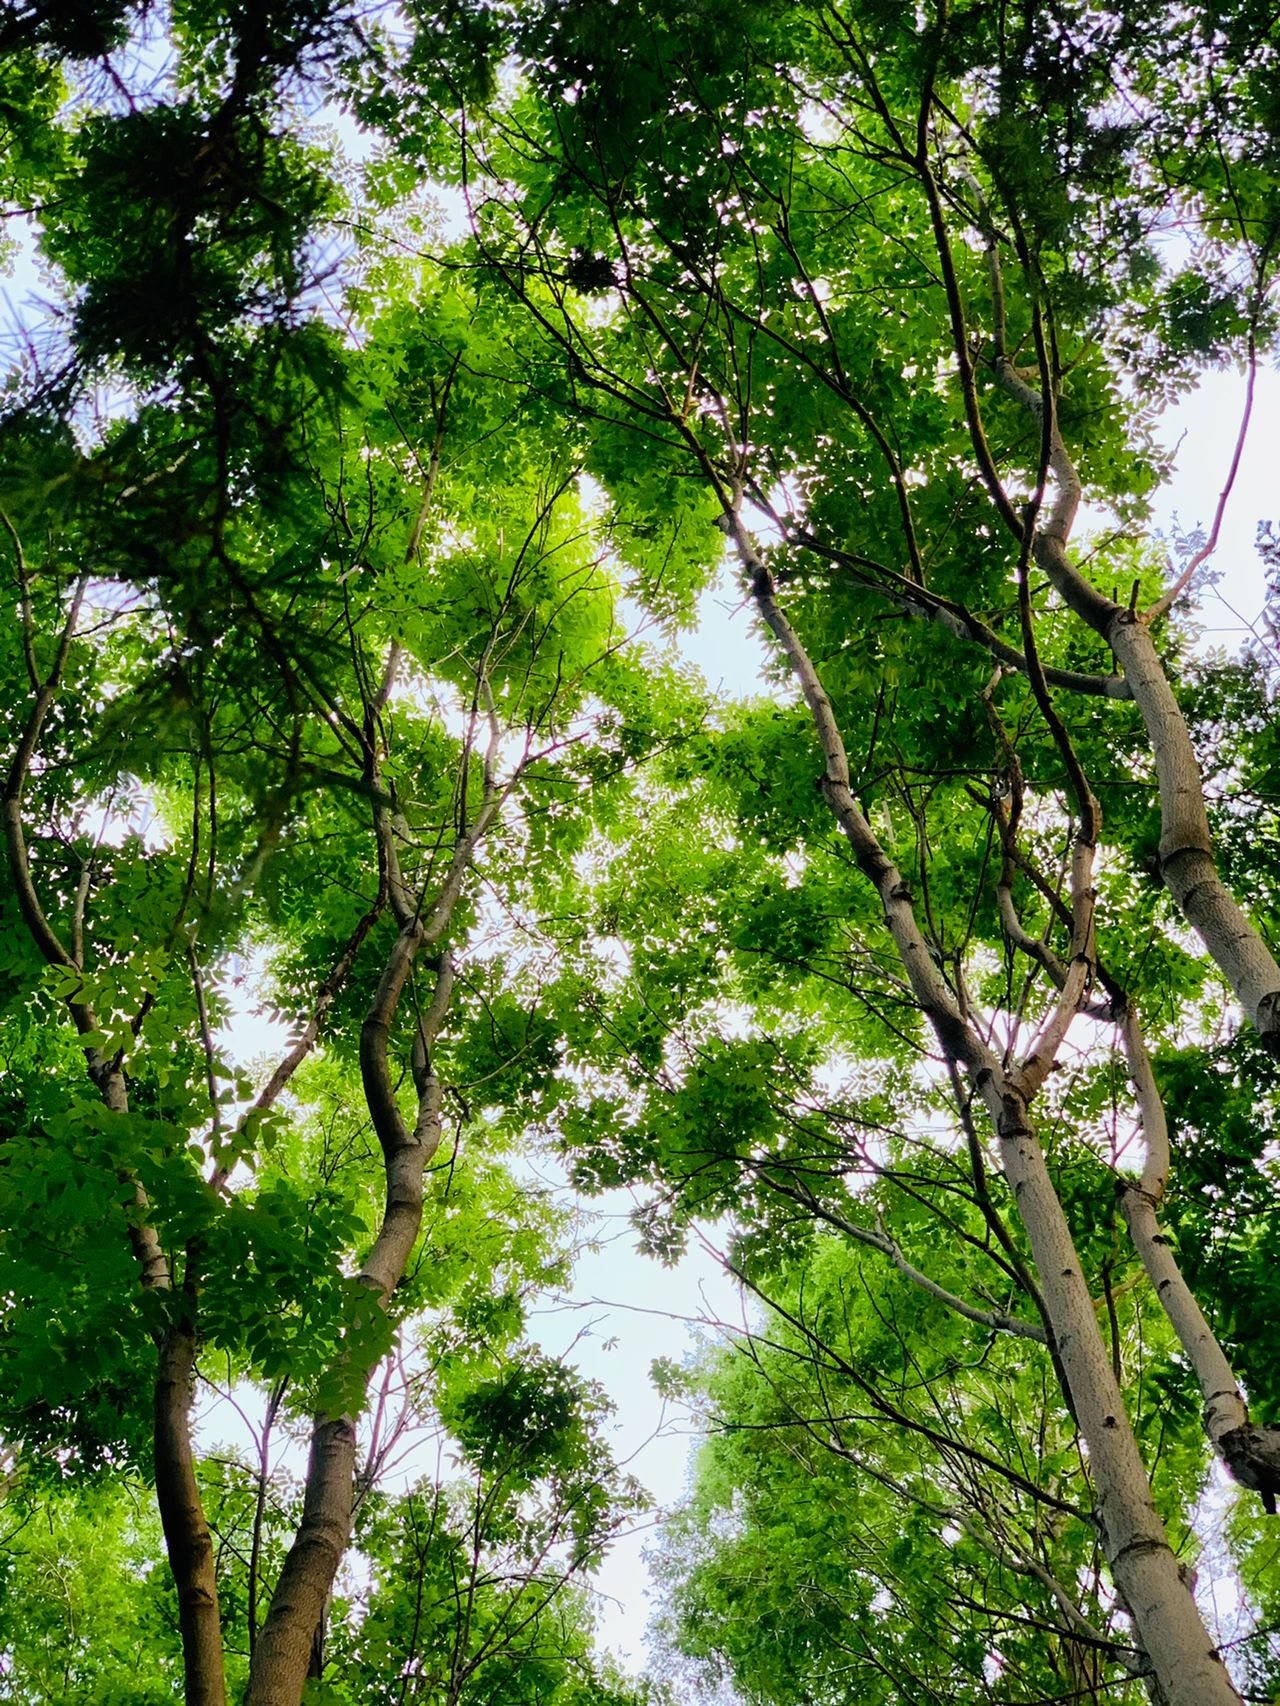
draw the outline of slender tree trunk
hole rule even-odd
[[[1125,1049],[1138,1103],[1146,1149],[1141,1178],[1122,1180],[1120,1194],[1122,1213],[1147,1276],[1192,1367],[1204,1397],[1204,1426],[1208,1441],[1236,1480],[1259,1493],[1268,1512],[1274,1515],[1280,1486],[1280,1430],[1254,1424],[1230,1363],[1182,1273],[1171,1242],[1160,1226],[1158,1212],[1165,1193],[1171,1152],[1165,1110],[1147,1051],[1138,1010],[1130,1003],[1122,1024]]]
[[[1086,1444],[1104,1550],[1116,1586],[1133,1615],[1137,1632],[1170,1706],[1238,1706],[1239,1698],[1204,1624],[1151,1497],[1149,1477],[1141,1459],[1062,1207],[1022,1100],[1009,1086],[993,1078],[983,1092],[999,1133],[1006,1176],[1030,1244],[1078,1424]]]
[[[260,1586],[262,1544],[269,1482],[271,1433],[287,1388],[287,1379],[281,1379],[271,1392],[264,1417],[259,1449],[259,1460],[252,1535],[248,1569],[247,1600],[248,1647],[251,1661],[255,1650],[258,1628],[258,1601]]]
[[[1280,1054],[1280,966],[1222,880],[1214,856],[1199,765],[1186,722],[1142,616],[1099,594],[1071,563],[1062,537],[1048,530],[1036,536],[1036,560],[1069,607],[1110,644],[1142,716],[1155,758],[1161,816],[1160,871],[1168,890],[1218,966],[1270,1052]]]
[[[168,1559],[177,1592],[184,1665],[186,1706],[226,1706],[226,1689],[214,1550],[198,1487],[190,1433],[190,1413],[194,1388],[196,1349],[194,1324],[185,1311],[182,1319],[169,1326],[160,1347],[154,1397],[155,1484]]]
[[[498,741],[497,719],[490,715],[490,739],[483,757],[483,794],[470,823],[459,833],[432,909],[424,916],[420,897],[411,895],[400,868],[395,826],[384,803],[374,806],[381,883],[400,928],[360,1031],[360,1062],[363,1093],[383,1155],[385,1192],[380,1230],[357,1278],[368,1291],[370,1308],[384,1308],[403,1276],[422,1224],[425,1170],[440,1142],[442,1088],[430,1056],[451,1002],[455,973],[447,950],[436,960],[434,993],[414,1026],[410,1069],[418,1104],[412,1129],[402,1116],[389,1064],[390,1039],[404,990],[423,951],[435,948],[446,935],[478,845],[515,781],[500,786],[495,775]],[[302,1517],[254,1649],[244,1706],[298,1706],[322,1635],[334,1579],[350,1539],[354,1505],[356,1422],[354,1416],[320,1417],[313,1428]],[[392,644],[366,726],[366,779],[377,798],[380,782],[373,713],[387,703],[400,661],[400,647]],[[479,702],[489,693],[485,658],[477,669],[473,730]],[[428,501],[438,462],[438,434],[424,502]],[[464,743],[463,778],[472,759],[471,737]],[[417,549],[417,529],[408,555]]]
[[[730,533],[752,578],[756,603],[801,684],[822,748],[825,768],[819,783],[863,873],[875,884],[908,981],[947,1058],[961,1065],[984,1102],[999,1138],[1006,1177],[1032,1249],[1050,1327],[1089,1460],[1104,1551],[1118,1591],[1131,1610],[1139,1639],[1149,1658],[1167,1706],[1240,1706],[1240,1699],[1211,1640],[1151,1498],[1149,1483],[1067,1222],[1028,1114],[1030,1096],[1053,1062],[1033,1055],[1021,1072],[1008,1072],[965,1018],[936,965],[918,926],[909,887],[880,844],[852,793],[847,755],[831,702],[801,641],[777,602],[773,583],[737,513],[727,513]],[[1051,1020],[1035,1046],[1061,1028]]]
[[[255,1645],[245,1706],[298,1706],[308,1676],[314,1638],[338,1569],[349,1542],[357,1433],[353,1419],[319,1419],[312,1432],[302,1517]]]

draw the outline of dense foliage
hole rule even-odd
[[[892,6],[831,0],[454,0],[442,8],[183,4],[0,7],[0,132],[19,265],[41,267],[43,299],[16,325],[0,430],[6,853],[0,1010],[0,1432],[6,1463],[0,1697],[28,1701],[633,1703],[671,1687],[765,1703],[1108,1700],[1203,1706],[1276,1695],[1274,1506],[1280,1483],[1275,1206],[1280,1037],[1273,632],[1234,660],[1197,650],[1192,597],[1221,522],[1171,546],[1150,533],[1159,410],[1209,366],[1239,366],[1246,407],[1276,339],[1280,48],[1266,7]],[[755,1322],[698,1363],[654,1371],[708,1433],[690,1500],[663,1530],[660,1679],[627,1680],[593,1652],[589,1575],[644,1496],[610,1454],[606,1395],[529,1336],[528,1305],[570,1274],[574,1223],[535,1182],[536,1154],[586,1192],[629,1186],[643,1249],[666,1261],[712,1224]],[[731,645],[768,637],[768,682],[747,702],[713,696],[668,643],[719,575],[739,588]],[[1232,1580],[1241,1609],[1225,1633],[1204,1612]]]

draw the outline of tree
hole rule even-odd
[[[1078,1247],[1036,1123],[1060,1117],[1047,1081],[1081,1015],[1113,1027],[1123,1051],[1146,1157],[1116,1182],[1131,1242],[1203,1391],[1208,1439],[1238,1478],[1274,1504],[1277,1434],[1251,1420],[1234,1375],[1157,1222],[1171,1165],[1166,1117],[1139,1013],[1151,1005],[1126,900],[1156,873],[1164,893],[1144,898],[1159,929],[1175,905],[1272,1053],[1280,966],[1217,870],[1198,755],[1174,687],[1182,666],[1159,630],[1213,544],[1213,534],[1169,572],[1129,539],[1154,477],[1147,407],[1125,397],[1168,394],[1203,359],[1243,358],[1250,380],[1271,327],[1276,225],[1261,189],[1274,171],[1271,72],[1255,72],[1268,24],[1247,11],[1177,27],[1136,7],[1114,22],[1047,9],[1012,21],[985,8],[911,16],[843,7],[769,8],[634,8],[626,20],[586,5],[533,25],[533,80],[541,96],[506,107],[482,133],[469,174],[480,251],[565,352],[570,385],[585,410],[604,418],[595,467],[621,493],[636,466],[700,481],[736,554],[746,588],[804,702],[820,772],[815,795],[782,803],[803,891],[826,806],[883,918],[858,917],[867,980],[900,1010],[907,1043],[933,1057],[969,1146],[971,1200],[992,1215],[988,1237],[1037,1310],[1064,1400],[1087,1448],[1103,1550],[1164,1700],[1236,1699],[1157,1512]],[[820,1218],[833,1215],[811,1186],[778,1181],[773,1162],[797,1165],[761,1090],[769,1049],[737,1047],[687,1122]],[[1093,579],[1070,548],[1085,493],[1123,530],[1092,548]],[[1025,1247],[991,1205],[979,1107],[992,1132]],[[1171,979],[1168,949],[1157,984],[1177,1034],[1202,965]],[[692,1063],[668,1081],[651,1051],[652,1102],[691,1101]],[[943,1297],[981,1326],[1033,1336],[1006,1313]],[[879,817],[894,782],[910,820],[905,836]],[[862,1224],[850,1234],[897,1260],[897,1241]],[[1151,807],[1122,799],[1133,778],[1151,785]],[[581,300],[607,292],[610,315],[584,315]]]
[[[354,289],[338,330],[317,313],[316,223],[342,205],[336,165],[285,121],[285,102],[343,40],[340,14],[289,7],[174,19],[175,93],[160,99],[101,83],[128,21],[114,12],[54,140],[34,165],[15,130],[14,175],[36,174],[44,201],[42,245],[68,290],[62,339],[30,355],[5,422],[4,543],[16,621],[5,630],[6,699],[16,713],[5,783],[7,1024],[5,1434],[27,1474],[135,1472],[151,1477],[176,1592],[187,1701],[222,1702],[229,1672],[251,1701],[296,1700],[321,1669],[334,1582],[377,1456],[376,1416],[360,1464],[357,1431],[376,1368],[415,1332],[438,1374],[451,1320],[481,1393],[491,1346],[518,1350],[522,1290],[560,1271],[563,1255],[536,1195],[516,1184],[470,1095],[535,1083],[545,1042],[534,1025],[515,1048],[492,920],[536,889],[536,869],[569,858],[642,751],[688,710],[629,648],[618,602],[626,573],[583,504],[579,447],[560,419],[502,383],[510,319],[460,281]],[[190,1428],[196,1379],[211,1371],[269,1394],[269,1413],[310,1418],[306,1477],[268,1594],[259,1492],[245,1606],[219,1606],[236,1585]],[[591,1563],[611,1533],[611,1469],[574,1381],[564,1375],[555,1461],[586,1453],[597,1491],[568,1517],[574,1553],[552,1585]],[[264,1079],[245,1080],[221,1040],[237,970],[256,958],[268,961],[272,1001],[291,1038]],[[58,100],[60,33],[15,15],[35,110]],[[228,1643],[244,1615],[248,1676]]]
[[[958,1320],[931,1308],[905,1277],[887,1286],[874,1256],[856,1257],[844,1241],[826,1235],[803,1266],[771,1286],[775,1314],[708,1370],[708,1439],[693,1498],[672,1525],[664,1569],[668,1587],[667,1641],[695,1687],[710,1672],[747,1700],[985,1701],[1145,1697],[1132,1680],[1142,1668],[1127,1621],[1102,1583],[1099,1536],[1081,1516],[1087,1481],[1069,1424],[1062,1426],[1044,1371],[1007,1335],[975,1351]],[[1159,1441],[1162,1400],[1159,1353],[1137,1364],[1135,1426],[1149,1448]],[[1157,1495],[1168,1509],[1195,1480],[1199,1453],[1183,1439],[1158,1454]],[[1178,1390],[1180,1416],[1194,1421],[1194,1408]]]
[[[728,1407],[734,1427],[805,1427],[805,1476],[911,1508],[913,1605],[944,1554],[1011,1650],[1012,1575],[1030,1579],[1055,1645],[993,1677],[971,1629],[945,1653],[917,1650],[903,1597],[899,1642],[926,1690],[1141,1686],[1169,1706],[1240,1699],[1198,1612],[1169,1524],[1189,1523],[1208,1450],[1270,1506],[1280,1479],[1271,1356],[1248,1342],[1274,1291],[1265,1223],[1221,1208],[1214,1144],[1241,1201],[1269,1201],[1278,1003],[1273,862],[1247,831],[1242,788],[1274,812],[1267,664],[1197,662],[1182,604],[1222,516],[1172,564],[1143,529],[1160,468],[1154,414],[1207,363],[1242,363],[1247,393],[1274,337],[1276,70],[1261,10],[890,8],[819,3],[407,7],[395,20],[319,4],[183,8],[149,41],[144,11],[9,9],[8,176],[63,290],[62,318],[30,338],[4,425],[3,540],[16,609],[4,667],[19,717],[4,790],[15,991],[8,1007],[6,1437],[25,1469],[152,1475],[177,1597],[188,1701],[222,1701],[229,1632],[244,1625],[250,1702],[297,1701],[327,1651],[398,1650],[414,1687],[477,1688],[488,1626],[524,1628],[519,1597],[490,1578],[503,1546],[538,1559],[532,1636],[498,1689],[535,1687],[546,1630],[576,1654],[574,1518],[538,1515],[501,1463],[557,1375],[525,1376],[515,1296],[557,1269],[555,1238],[499,1157],[544,1136],[587,1184],[658,1181],[642,1230],[669,1253],[697,1217],[732,1216],[734,1270],[779,1312],[779,1340]],[[455,1331],[478,1359],[484,1446],[464,1394],[440,1412],[511,1529],[473,1543],[467,1592],[424,1597],[458,1548],[435,1547],[430,1486],[380,1512],[359,1460],[357,1422],[397,1341],[449,1388],[432,1346]],[[711,714],[695,684],[627,640],[622,590],[648,622],[682,620],[726,548],[774,651],[773,699]],[[268,1525],[267,1452],[216,1487],[192,1446],[192,1381],[226,1363],[270,1411],[311,1420],[301,1508]],[[262,960],[294,1040],[264,1080],[242,1087],[218,1040],[233,966]],[[874,1612],[836,1496],[820,1531],[832,1604]],[[374,1559],[412,1558],[354,1612],[332,1599],[353,1531]],[[764,1699],[833,1686],[828,1654],[767,1676],[738,1648],[727,1662]],[[329,103],[378,139],[359,174],[311,118]],[[471,231],[448,245],[422,209],[421,181],[457,186]],[[595,1465],[590,1429],[551,1420],[547,1462]],[[218,1520],[251,1536],[243,1580],[214,1544]],[[1210,1251],[1180,1267],[1162,1213]],[[724,1450],[717,1470],[756,1492],[750,1456]],[[1203,1437],[1188,1425],[1191,1380],[1206,1402]],[[1167,1445],[1151,1393],[1174,1405]],[[1081,539],[1083,500],[1107,521]]]

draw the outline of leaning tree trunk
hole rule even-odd
[[[1151,1496],[1150,1482],[1135,1439],[1068,1224],[1029,1116],[1029,1101],[1052,1064],[1054,1043],[1017,1071],[1006,1071],[962,1013],[933,960],[918,926],[909,887],[880,844],[852,793],[847,755],[831,702],[801,641],[777,602],[771,578],[734,506],[725,513],[730,532],[750,576],[757,608],[779,642],[805,696],[823,751],[822,790],[861,870],[878,890],[891,935],[921,1011],[931,1024],[944,1055],[966,1073],[988,1110],[999,1139],[1006,1177],[1034,1257],[1050,1328],[1082,1437],[1086,1443],[1104,1552],[1118,1591],[1127,1605],[1167,1706],[1240,1706],[1240,1699],[1210,1637]]]
[[[427,917],[401,877],[393,826],[385,806],[374,807],[380,860],[391,904],[400,928],[360,1033],[360,1065],[366,1104],[383,1153],[385,1194],[382,1224],[358,1278],[369,1294],[369,1308],[386,1308],[407,1267],[422,1222],[425,1170],[441,1141],[441,1087],[431,1056],[453,994],[453,966],[447,948],[435,962],[435,990],[415,1026],[411,1068],[418,1110],[411,1130],[400,1111],[389,1064],[389,1041],[403,993],[417,962],[445,938],[478,846],[516,780],[499,785],[494,770],[499,739],[493,728],[484,763],[484,793],[473,820],[458,837],[436,903]],[[350,1540],[356,1464],[355,1416],[318,1416],[313,1428],[301,1521],[255,1646],[244,1706],[299,1706],[339,1565]],[[398,654],[393,650],[387,676],[389,681]]]
[[[1199,1383],[1204,1400],[1203,1420],[1207,1439],[1234,1479],[1259,1493],[1267,1513],[1275,1514],[1280,1484],[1280,1430],[1253,1423],[1230,1362],[1181,1271],[1170,1238],[1163,1231],[1157,1214],[1165,1193],[1171,1152],[1164,1106],[1146,1048],[1138,1010],[1130,1002],[1122,1020],[1124,1044],[1137,1099],[1146,1151],[1141,1177],[1123,1179],[1120,1188],[1120,1207],[1143,1267]]]
[[[170,1319],[157,1335],[157,1362],[153,1392],[153,1444],[156,1493],[168,1559],[177,1595],[184,1664],[186,1706],[226,1706],[226,1688],[214,1551],[195,1471],[190,1422],[194,1390],[196,1339],[194,1276],[190,1273],[182,1295],[176,1295],[168,1257],[151,1222],[150,1206],[144,1189],[133,1175],[121,1172],[121,1180],[132,1192],[129,1232],[141,1288],[164,1296],[170,1304]],[[83,973],[83,894],[78,901],[68,948],[44,911],[31,874],[22,811],[25,784],[43,726],[59,691],[88,580],[87,572],[79,577],[55,658],[44,681],[37,680],[32,662],[34,701],[7,778],[3,799],[3,824],[8,864],[20,911],[35,946],[50,965]],[[87,1071],[105,1106],[114,1114],[128,1115],[130,1099],[121,1054],[108,1055],[93,1039],[101,1035],[97,1016],[81,990],[68,994],[65,1004],[84,1043]]]

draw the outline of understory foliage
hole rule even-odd
[[[884,5],[872,0],[453,0],[446,6],[91,4],[0,7],[0,135],[13,264],[36,291],[10,327],[0,432],[0,687],[6,718],[0,1004],[0,1698],[26,1702],[617,1706],[700,1695],[770,1705],[1088,1700],[1198,1706],[1277,1698],[1280,1068],[1274,611],[1235,658],[1203,649],[1193,603],[1222,521],[1164,540],[1149,519],[1168,467],[1158,416],[1210,367],[1241,372],[1241,439],[1276,342],[1280,44],[1265,6]],[[691,1492],[654,1547],[663,1596],[652,1677],[629,1678],[594,1648],[592,1574],[646,1497],[611,1451],[609,1397],[530,1330],[531,1307],[570,1281],[579,1220],[539,1179],[550,1164],[581,1198],[625,1186],[645,1258],[677,1261],[696,1232],[714,1242],[747,1307],[700,1360],[662,1359],[653,1378],[704,1432]],[[712,693],[674,642],[714,601],[724,650],[766,658],[753,694]]]

